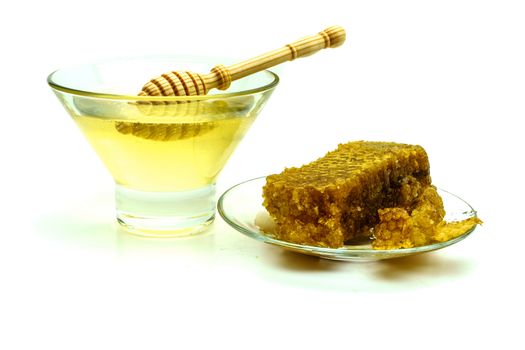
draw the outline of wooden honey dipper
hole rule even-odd
[[[329,48],[334,48],[343,44],[346,38],[345,30],[339,26],[332,26],[322,31],[317,34],[305,37],[283,47],[227,67],[223,65],[218,65],[213,68],[209,74],[202,75],[197,73],[185,71],[175,71],[169,72],[151,80],[144,86],[139,94],[141,96],[184,96],[205,95],[210,89],[217,88],[221,90],[226,90],[230,86],[231,82],[249,75],[274,66],[284,62],[311,55],[322,49]]]
[[[163,74],[159,77],[150,80],[142,89],[139,96],[186,96],[205,95],[210,89],[217,88],[225,91],[233,81],[290,60],[311,55],[324,48],[334,48],[343,44],[346,38],[345,30],[338,26],[332,26],[319,33],[298,40],[281,48],[230,66],[217,65],[206,75],[185,71],[175,71]],[[203,134],[214,129],[216,125],[211,122],[193,123],[170,123],[166,124],[118,121],[114,124],[117,131],[124,135],[130,135],[152,141],[175,141]],[[204,103],[176,103],[186,101],[176,101],[172,103],[164,101],[140,101],[136,104],[145,114],[152,115],[151,107],[156,115],[172,115],[175,109],[177,115],[193,115],[205,113],[216,113],[220,107]],[[239,107],[240,112],[249,105],[253,97],[249,96],[238,102],[229,101],[223,108],[230,113]],[[236,102],[240,106],[235,106]]]

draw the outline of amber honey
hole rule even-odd
[[[185,118],[165,116],[157,118],[151,117],[131,120],[118,120],[105,117],[83,116],[72,116],[118,184],[136,190],[154,192],[154,191],[171,192],[194,189],[214,183],[219,173],[234,150],[253,122],[254,116],[235,113],[230,116],[222,114],[220,118],[199,118],[192,122]]]

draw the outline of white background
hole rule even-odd
[[[308,348],[475,348],[524,349],[523,248],[525,244],[523,170],[525,95],[525,7],[522,1],[448,1],[250,1],[47,1],[5,2],[0,13],[0,33],[3,53],[0,59],[1,132],[0,337],[0,349],[77,349]],[[346,45],[279,67],[282,82],[219,178],[219,193],[239,182],[312,160],[343,142],[360,139],[397,141],[424,145],[430,156],[434,183],[464,198],[473,205],[486,223],[467,239],[448,249],[415,257],[379,263],[338,263],[297,255],[248,239],[217,218],[210,235],[173,241],[136,239],[116,230],[113,220],[113,182],[46,84],[46,75],[66,65],[122,56],[158,54],[207,54],[245,58],[280,46],[334,24],[342,25],[349,31]]]

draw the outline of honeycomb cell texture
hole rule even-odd
[[[365,237],[372,237],[374,227],[380,223],[379,209],[390,208],[402,208],[408,216],[416,206],[420,197],[431,184],[428,158],[424,149],[420,146],[388,142],[377,142],[357,141],[339,145],[337,149],[328,153],[323,157],[299,168],[287,168],[282,173],[268,176],[263,191],[263,204],[277,224],[276,238],[298,244],[337,248],[342,246],[348,241]],[[403,220],[405,213],[395,211],[392,215],[400,215]]]

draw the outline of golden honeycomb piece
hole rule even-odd
[[[441,198],[433,186],[429,186],[421,195],[411,213],[403,208],[387,208],[379,210],[379,215],[380,223],[374,228],[372,247],[375,249],[394,249],[409,248],[448,241],[455,238],[469,231],[482,222],[478,217],[472,217],[461,221],[451,222],[444,221],[445,212]]]
[[[346,241],[361,237],[370,237],[374,227],[379,223],[379,209],[397,207],[406,209],[411,212],[421,194],[431,183],[428,158],[424,149],[419,146],[388,142],[375,142],[357,141],[339,145],[337,149],[327,153],[324,157],[298,168],[289,168],[278,174],[268,176],[263,191],[264,200],[263,204],[277,224],[276,238],[293,243],[334,248],[343,246]]]
[[[379,209],[378,213],[380,222],[374,229],[372,245],[374,249],[390,249],[409,248],[434,243],[434,236],[437,232],[437,228],[443,221],[445,214],[442,200],[434,186],[428,186],[421,194],[410,213],[408,209],[400,207]]]

